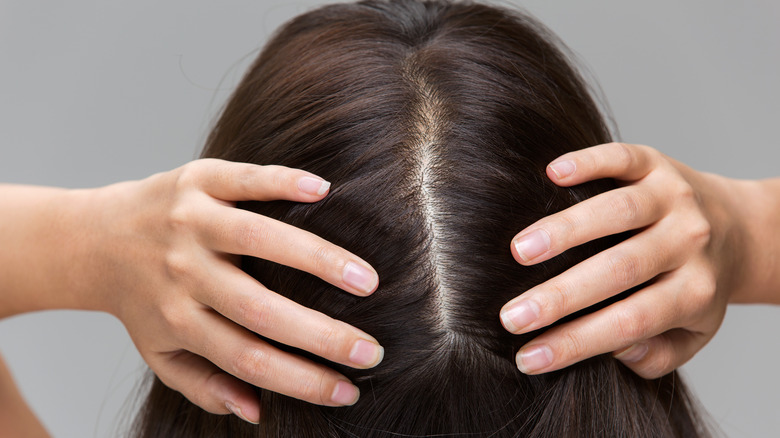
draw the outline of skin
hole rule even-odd
[[[145,360],[163,382],[212,414],[233,413],[250,422],[258,422],[261,414],[251,384],[311,402],[333,406],[353,404],[358,397],[355,387],[334,371],[278,350],[255,337],[254,332],[352,367],[369,368],[381,362],[383,350],[370,335],[278,296],[236,268],[237,255],[251,255],[305,270],[349,292],[363,297],[375,291],[379,279],[369,265],[356,256],[313,235],[262,216],[232,208],[240,200],[316,202],[327,195],[328,184],[308,172],[276,166],[262,166],[200,159],[180,168],[144,179],[85,191],[23,186],[0,186],[0,237],[4,251],[0,252],[0,317],[47,309],[82,309],[108,312],[122,321]],[[532,374],[548,372],[609,351],[644,378],[658,377],[683,364],[713,336],[722,321],[727,303],[780,303],[780,179],[744,182],[695,171],[649,147],[613,143],[566,154],[551,163],[546,174],[562,187],[606,177],[618,179],[623,186],[536,222],[514,238],[510,250],[519,263],[531,266],[595,238],[628,230],[640,230],[636,235],[523,294],[502,308],[502,322],[511,332],[520,333],[549,325],[564,316],[652,278],[656,280],[634,295],[602,310],[551,329],[525,345],[518,354],[518,368]],[[5,370],[0,405],[29,413]],[[506,311],[522,302],[532,302],[532,322],[513,328]],[[529,246],[516,243],[540,229],[544,248],[536,257],[528,257]],[[347,284],[357,266],[367,269],[362,283]],[[36,432],[39,422],[19,422]]]
[[[250,422],[258,422],[261,414],[251,384],[313,403],[331,406],[353,405],[360,394],[345,377],[328,368],[280,350],[257,338],[255,333],[355,368],[368,368],[380,363],[384,352],[373,337],[353,327],[291,301],[267,289],[236,266],[238,255],[251,255],[306,271],[354,295],[365,296],[373,293],[379,281],[376,272],[362,259],[305,231],[253,213],[233,208],[237,200],[316,202],[326,196],[329,184],[309,172],[277,166],[264,166],[205,159],[139,181],[125,182],[97,189],[73,190],[24,186],[0,186],[0,242],[0,278],[4,279],[0,299],[0,318],[32,311],[51,309],[81,309],[107,312],[121,320],[144,359],[164,383],[207,411],[217,414],[233,413]]]
[[[15,437],[38,438],[49,438],[50,436],[46,430],[29,407],[18,390],[9,369],[0,356],[0,430],[2,430],[4,436]]]
[[[610,143],[562,155],[547,167],[547,176],[556,184],[566,187],[601,178],[616,178],[622,187],[591,198],[533,224],[513,238],[511,251],[516,260],[525,266],[543,262],[573,247],[604,236],[631,230],[639,231],[625,241],[586,260],[507,303],[501,311],[501,320],[508,331],[518,334],[548,326],[563,317],[652,279],[650,284],[629,297],[596,312],[552,328],[523,346],[517,354],[518,369],[532,375],[556,370],[593,356],[609,352],[645,379],[659,377],[684,364],[712,338],[723,320],[728,303],[780,303],[780,193],[780,179],[753,181],[734,180],[713,174],[698,172],[648,146]],[[517,243],[532,236],[541,237],[534,243]]]

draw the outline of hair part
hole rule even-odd
[[[516,264],[507,248],[514,234],[544,216],[616,186],[607,179],[564,189],[546,179],[545,165],[563,153],[611,140],[608,130],[586,86],[550,32],[527,15],[481,4],[440,1],[373,0],[325,6],[287,22],[267,45],[232,96],[207,141],[203,157],[304,168],[333,182],[329,196],[315,204],[244,202],[239,206],[313,232],[359,255],[376,269],[381,279],[379,289],[369,298],[354,297],[306,273],[246,256],[241,267],[272,290],[372,334],[385,347],[385,361],[371,370],[352,369],[283,345],[275,345],[336,369],[358,385],[363,397],[351,408],[332,408],[313,405],[259,388],[264,419],[258,427],[234,418],[207,414],[156,380],[137,426],[138,437],[382,437],[417,436],[564,437],[584,436],[693,437],[707,434],[677,373],[646,381],[606,354],[555,372],[528,377],[515,367],[514,352],[540,332],[516,336],[503,330],[497,312],[507,301],[626,237],[614,236],[576,247],[542,264],[527,267]],[[607,306],[628,292],[567,319]]]

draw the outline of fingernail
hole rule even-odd
[[[350,383],[343,381],[338,381],[331,396],[331,400],[338,405],[347,406],[355,405],[359,397],[359,389]]]
[[[378,278],[377,275],[368,269],[354,262],[348,262],[345,266],[343,272],[343,279],[346,284],[368,295],[376,286],[378,282]]]
[[[244,416],[240,408],[232,403],[226,400],[225,404],[226,408],[232,413],[243,420],[252,424],[258,424],[260,423],[256,422],[250,420]]]
[[[384,348],[368,340],[359,339],[354,343],[349,356],[350,361],[361,366],[369,368],[377,365],[382,361],[384,354]]]
[[[517,356],[517,365],[520,371],[526,374],[535,372],[544,368],[552,364],[553,355],[551,349],[545,345],[536,346],[530,347],[520,351]]]
[[[540,229],[541,230],[536,230],[518,239],[514,244],[517,252],[521,259],[526,262],[539,256],[550,249],[550,238],[547,232]]]
[[[626,363],[633,363],[638,362],[643,359],[649,350],[648,344],[642,342],[635,344],[620,352],[614,355],[615,358],[622,361]]]
[[[312,177],[305,176],[298,179],[298,188],[303,192],[312,195],[322,195],[327,192],[330,187],[330,183],[321,179],[316,178]]]
[[[539,306],[535,301],[527,300],[526,301],[522,301],[514,305],[507,310],[501,313],[500,317],[505,328],[510,332],[515,333],[538,319],[540,312]]]
[[[567,177],[574,173],[576,167],[574,161],[567,160],[551,164],[549,166],[559,180]]]

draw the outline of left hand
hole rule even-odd
[[[548,177],[559,186],[570,186],[601,178],[615,178],[623,185],[540,220],[518,234],[512,241],[511,250],[516,260],[523,265],[532,265],[553,257],[570,248],[601,237],[631,230],[642,230],[630,238],[580,263],[509,302],[501,311],[502,324],[512,333],[520,334],[547,326],[567,315],[588,307],[651,279],[656,280],[630,296],[607,307],[551,329],[526,344],[517,355],[518,368],[529,374],[549,372],[599,354],[611,352],[643,378],[660,377],[685,363],[712,338],[722,322],[730,295],[745,282],[738,278],[738,262],[743,252],[738,234],[742,228],[736,206],[750,191],[749,181],[738,181],[696,171],[647,146],[611,143],[564,154],[547,167]]]

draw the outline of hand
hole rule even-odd
[[[300,305],[269,290],[236,267],[237,254],[258,257],[306,271],[353,294],[363,296],[373,293],[379,281],[376,273],[365,261],[317,236],[275,220],[233,207],[236,201],[249,200],[266,201],[282,199],[301,202],[315,202],[324,197],[330,184],[307,172],[278,166],[260,166],[205,158],[137,182],[121,183],[93,191],[89,204],[100,209],[91,224],[88,240],[89,260],[96,262],[86,283],[107,298],[102,308],[120,318],[145,361],[163,382],[209,412],[225,415],[230,411],[251,422],[259,421],[259,404],[250,384],[314,403],[332,406],[349,405],[358,400],[357,388],[335,371],[278,349],[257,338],[254,333],[352,367],[367,368],[381,362],[383,351],[374,338],[358,329]]]
[[[518,234],[512,241],[511,250],[516,260],[523,265],[532,265],[551,258],[570,248],[601,237],[631,230],[641,230],[630,238],[584,261],[509,302],[501,311],[502,324],[512,333],[520,334],[547,326],[563,317],[653,279],[650,284],[632,295],[605,308],[548,330],[521,348],[517,355],[518,366],[524,373],[535,374],[556,370],[596,355],[611,352],[627,366],[644,378],[660,377],[685,363],[711,339],[721,324],[730,295],[743,280],[737,278],[739,262],[743,256],[739,232],[743,227],[736,203],[741,193],[750,193],[750,182],[730,180],[716,175],[700,173],[647,146],[612,143],[564,154],[547,167],[548,177],[559,186],[570,186],[601,178],[616,178],[622,187],[601,194],[540,220]]]

